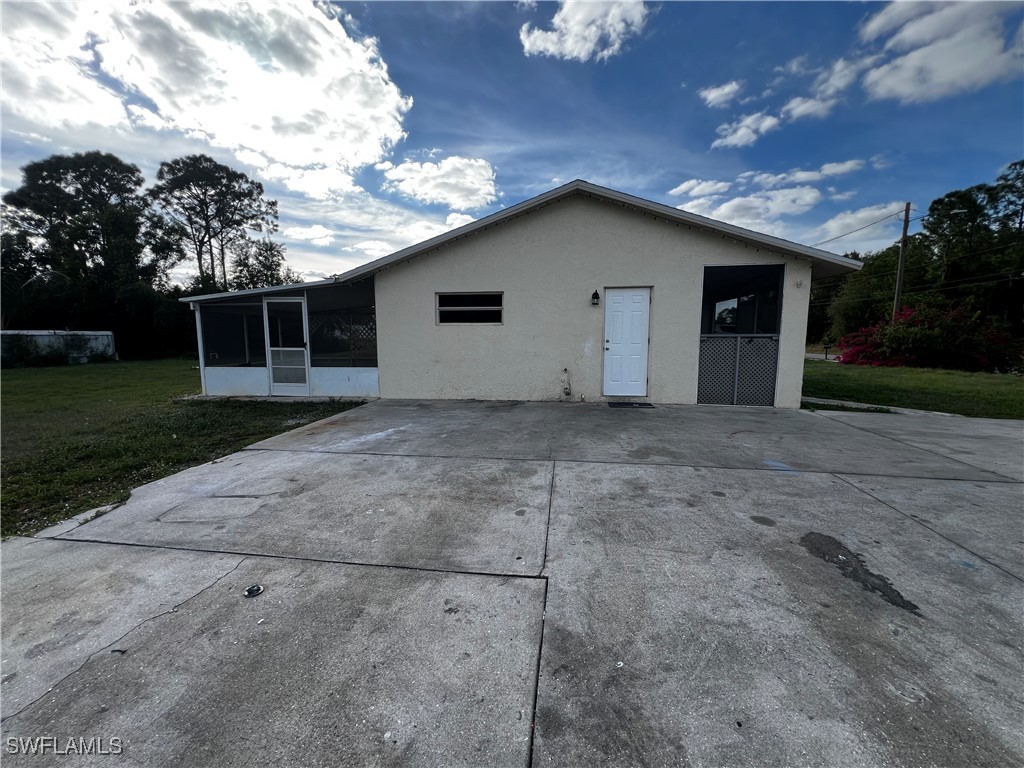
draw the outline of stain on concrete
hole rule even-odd
[[[777,524],[775,520],[769,517],[757,515],[751,515],[750,518],[752,521],[761,525],[769,527],[775,527]]]
[[[835,538],[817,532],[811,532],[804,535],[800,540],[801,545],[811,554],[837,566],[843,575],[861,584],[865,590],[878,592],[886,602],[920,616],[921,612],[918,606],[904,597],[885,576],[873,573],[866,567],[862,556],[851,551]]]
[[[653,445],[648,447],[640,447],[632,449],[626,452],[626,458],[642,462],[663,463],[683,463],[687,461],[689,457],[682,452],[673,450],[667,447]]]
[[[762,464],[770,469],[790,473],[797,476],[801,473],[786,463],[781,461],[770,459],[762,459]]]
[[[967,560],[956,560],[957,564],[966,569],[974,571],[979,572],[983,570],[981,567],[974,563]]]
[[[661,712],[650,711],[646,692],[659,689],[665,682],[666,675],[644,665],[619,668],[613,663],[623,649],[605,645],[589,634],[584,635],[552,622],[544,630],[544,655],[549,661],[542,669],[541,686],[550,685],[538,702],[535,724],[537,739],[535,758],[540,755],[539,763],[551,762],[553,756],[598,754],[603,757],[602,764],[635,766],[662,765],[686,768],[691,765],[682,734],[667,725],[670,719]],[[559,763],[576,765],[579,761],[562,759]],[[593,695],[590,691],[603,691],[605,695]]]

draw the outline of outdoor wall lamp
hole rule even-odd
[[[600,301],[600,295],[596,289],[591,296],[591,303],[595,306],[599,305]]]

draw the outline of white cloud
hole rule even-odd
[[[820,171],[823,176],[833,176],[844,175],[864,168],[864,161],[859,159],[851,159],[851,160],[840,162],[827,163],[821,166]]]
[[[333,231],[319,224],[308,227],[291,227],[287,228],[282,231],[282,235],[298,240],[306,241],[318,246],[326,246],[331,245],[334,241],[334,235]]]
[[[704,88],[699,90],[698,94],[707,106],[717,108],[726,107],[741,91],[743,86],[741,82],[734,80],[722,85]]]
[[[794,58],[789,61],[784,65],[775,67],[773,71],[790,75],[802,75],[814,71],[807,66],[809,56],[805,54]]]
[[[552,20],[552,30],[535,29],[527,22],[520,30],[520,39],[526,56],[541,55],[584,62],[591,59],[605,60],[619,53],[626,40],[642,31],[646,21],[648,10],[643,2],[628,0],[617,0],[613,2],[588,2],[584,0],[562,0],[559,8]]]
[[[837,102],[833,99],[821,99],[801,97],[793,97],[781,110],[783,116],[790,120],[794,120],[806,117],[814,117],[823,118],[829,115]]]
[[[803,184],[822,180],[822,174],[818,171],[808,171],[795,169],[789,172],[777,173],[776,174],[764,172],[756,173],[751,177],[751,181],[762,187],[767,188],[779,187],[785,184]]]
[[[44,132],[53,142],[42,151],[109,150],[137,164],[151,181],[161,160],[203,152],[264,182],[268,197],[280,200],[280,238],[288,249],[288,263],[307,276],[334,274],[471,221],[465,213],[430,213],[406,202],[379,198],[355,184],[354,173],[383,163],[390,170],[393,145],[404,137],[402,122],[411,103],[393,84],[374,40],[355,39],[351,18],[324,5],[289,0],[250,7],[239,4],[180,4],[104,0],[71,4],[15,3],[4,6],[3,119],[5,146],[2,182],[10,189],[21,181],[15,164],[35,158],[12,154],[7,138]],[[175,278],[183,281],[196,266],[187,264],[174,271]],[[437,150],[427,149],[415,159],[426,159]]]
[[[398,250],[390,243],[380,240],[364,240],[342,248],[342,251],[364,255],[370,259],[380,258]]]
[[[716,130],[719,136],[712,144],[712,148],[749,146],[755,143],[760,136],[778,127],[780,123],[779,119],[762,111],[758,113],[743,116],[738,121],[720,125]]]
[[[679,196],[685,194],[691,197],[697,197],[720,194],[729,190],[732,185],[730,182],[710,180],[691,179],[682,183],[667,193],[672,196]]]
[[[399,250],[390,244],[382,240],[363,240],[345,247],[340,250],[350,253],[363,255],[371,259],[377,259]]]
[[[808,117],[823,118],[828,116],[839,102],[839,97],[860,79],[869,97],[876,100],[893,99],[905,103],[932,101],[1024,75],[1024,36],[1018,35],[1016,39],[1004,29],[1004,17],[1013,13],[1020,5],[1012,3],[924,2],[892,2],[861,25],[859,38],[876,49],[880,42],[883,54],[864,47],[838,59],[815,79],[809,97],[799,96],[791,99],[781,110],[781,116],[790,121]]]
[[[126,129],[130,124],[121,98],[105,84],[85,74],[94,58],[92,51],[82,50],[90,32],[89,21],[79,6],[56,7],[33,3],[4,3],[3,8],[3,36],[5,48],[3,58],[4,111],[16,114],[34,123],[48,126],[89,125]]]
[[[824,118],[829,116],[839,102],[839,95],[848,89],[855,82],[860,73],[878,60],[879,56],[865,56],[857,58],[839,58],[826,71],[822,72],[816,77],[811,89],[811,97],[799,96],[791,98],[782,108],[781,113],[784,118],[791,121],[807,118]]]
[[[997,82],[1020,77],[1024,69],[1024,48],[1020,40],[1007,40],[1002,15],[1015,5],[950,4],[911,21],[889,40],[887,47],[897,50],[906,50],[917,44],[923,45],[874,68],[864,74],[863,85],[869,96],[875,100],[892,99],[905,103],[918,103],[936,100],[961,93],[973,91]]]
[[[781,233],[783,227],[778,220],[783,217],[799,215],[807,212],[821,201],[822,195],[818,189],[807,186],[798,186],[781,189],[766,190],[720,202],[720,197],[699,198],[677,207],[688,211],[747,228],[769,233]]]
[[[391,239],[371,239],[363,240],[341,248],[342,251],[364,256],[370,259],[379,258],[475,221],[474,217],[459,213],[450,213],[443,224],[422,219],[408,222],[390,233]]]
[[[240,161],[259,170],[265,170],[268,166],[268,160],[262,153],[246,149],[234,151],[235,157]]]
[[[832,201],[845,201],[851,199],[856,196],[857,192],[856,190],[848,190],[840,193],[836,187],[829,187],[828,190],[829,196]]]
[[[859,35],[862,41],[871,41],[900,27],[912,19],[926,13],[930,13],[933,9],[943,4],[938,2],[892,2],[876,14],[865,21],[860,30]]]
[[[816,96],[823,99],[828,99],[836,96],[846,90],[855,83],[861,72],[878,60],[879,56],[866,56],[852,59],[841,58],[835,61],[828,70],[817,77],[813,85],[813,91]]]
[[[384,171],[386,179],[385,188],[397,190],[408,196],[425,203],[444,204],[455,210],[462,210],[479,208],[497,200],[494,170],[486,160],[451,156],[437,163],[427,162],[422,163],[407,161]]]
[[[869,235],[872,239],[878,237],[878,232],[900,227],[900,222],[894,214],[900,213],[903,208],[903,203],[883,203],[851,211],[844,211],[828,219],[815,230],[823,240],[830,240],[857,229],[869,226],[874,222],[884,219],[876,225],[880,228]],[[848,245],[843,243],[841,247]]]
[[[349,194],[360,191],[348,170],[337,166],[332,166],[303,168],[276,161],[259,172],[265,179],[277,181],[288,189],[318,199],[327,199],[340,195]]]
[[[885,44],[886,50],[907,51],[950,36],[967,27],[975,24],[979,18],[979,12],[986,17],[988,13],[980,10],[979,5],[972,3],[947,3],[924,15],[911,19],[898,30]]]
[[[820,181],[826,178],[845,175],[861,169],[864,165],[864,161],[859,159],[853,159],[846,161],[823,164],[818,170],[806,170],[794,169],[788,172],[774,174],[763,172],[749,172],[742,174],[740,178],[751,181],[765,188],[779,187],[785,184],[803,184]]]
[[[379,160],[406,136],[401,123],[412,102],[391,81],[374,39],[356,40],[337,19],[300,0],[246,6],[237,4],[126,3],[107,2],[58,4],[14,3],[4,6],[4,114],[70,130],[93,124],[125,132],[134,128],[174,132],[229,151],[252,167],[273,169],[268,177],[309,196],[324,197],[353,190],[352,173]],[[124,105],[136,93],[150,106]]]
[[[870,163],[874,169],[879,170],[890,167],[892,164],[891,160],[883,153],[879,153],[870,158]]]
[[[699,198],[694,198],[675,207],[681,210],[703,216],[710,217],[722,198],[723,197],[719,195]]]
[[[446,224],[451,230],[471,223],[476,220],[473,216],[461,213],[451,213],[446,218]]]

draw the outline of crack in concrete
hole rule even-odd
[[[840,472],[851,476],[876,477],[886,477],[904,479],[964,481],[1003,484],[1021,485],[1021,481],[953,459],[977,472],[991,475],[985,478],[971,478],[928,475],[889,475],[878,472],[855,471],[844,469],[819,470],[803,468],[791,468],[787,470],[761,466],[750,466],[746,467],[670,462],[649,462],[602,459],[576,459],[563,457],[529,458],[498,456],[468,456],[462,455],[362,452],[356,453],[315,450],[262,448],[258,449],[242,449],[270,452],[328,454],[350,456],[374,456],[403,458],[448,459],[542,463],[553,461],[570,464],[598,464],[631,467],[676,467],[731,471],[773,472],[783,474],[831,475]],[[923,448],[919,449],[943,458],[950,458]],[[918,446],[907,445],[913,448]]]
[[[1002,473],[979,467],[970,463],[925,447],[918,445],[857,425],[823,414],[817,414],[837,424],[841,424],[851,428],[856,429],[883,439],[890,440],[905,446],[926,452],[939,457],[952,461],[980,472],[984,472],[1020,485],[1020,481]],[[924,478],[928,479],[958,479],[956,478]]]
[[[544,545],[541,568],[538,574],[543,577],[546,569],[552,510],[553,504],[554,490],[556,471],[556,461],[551,461],[551,477],[549,485],[549,495],[546,520]]]
[[[303,562],[324,563],[360,567],[402,570],[418,572],[473,576],[505,579],[512,578],[532,580],[546,580],[547,576],[521,573],[476,571],[380,563],[373,563],[291,555],[284,555],[262,552],[216,549],[204,549],[182,546],[98,539],[77,538],[57,538],[52,540],[67,542],[100,544],[190,552],[197,553],[231,555]]]
[[[926,524],[922,521],[872,493],[868,490],[857,486],[839,474],[832,473],[834,477],[846,483],[855,489],[887,507],[902,516],[914,522],[966,552],[1016,580],[1024,584],[1024,579],[1002,567],[985,556],[981,555],[959,542]]]
[[[109,651],[131,634],[149,622],[177,611],[183,606],[218,584],[237,570],[239,566],[247,560],[250,556],[242,556],[236,564],[209,584],[179,603],[166,610],[142,620],[110,643],[89,654],[83,662],[75,669],[50,686],[47,691],[20,708],[14,713],[0,718],[0,723],[6,722],[20,715],[41,701],[54,690],[71,678],[81,672],[92,659],[105,651]],[[106,543],[104,542],[90,542],[94,543]]]
[[[532,768],[534,756],[534,747],[537,724],[537,712],[539,697],[539,688],[542,665],[543,650],[549,582],[545,577],[544,582],[544,592],[541,616],[537,660],[535,672],[534,691],[530,724],[527,758],[527,767]]]

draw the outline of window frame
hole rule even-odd
[[[434,307],[435,311],[435,326],[502,326],[504,322],[504,291],[437,291],[435,295]],[[442,296],[500,296],[500,306],[476,306],[440,307],[440,301]],[[458,321],[442,321],[441,312],[450,313],[478,312],[480,311],[499,311],[501,319],[497,321],[474,321],[470,320]]]

